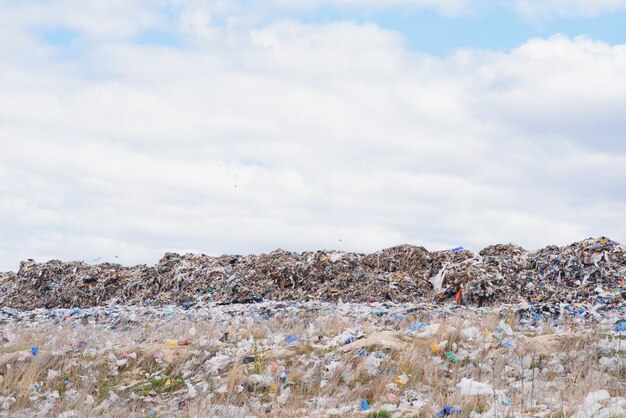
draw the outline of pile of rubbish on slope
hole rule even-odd
[[[394,418],[421,416],[485,417],[524,416],[617,417],[626,414],[626,343],[626,304],[616,307],[565,304],[558,315],[524,315],[528,304],[494,307],[468,308],[454,304],[331,303],[319,302],[266,302],[244,305],[219,305],[213,302],[187,309],[180,306],[113,306],[87,308],[18,310],[4,307],[0,314],[0,417],[52,416],[65,418],[86,416],[173,417],[249,417],[292,416],[305,417],[390,416]],[[543,305],[537,304],[537,312],[545,312]]]
[[[105,304],[156,305],[176,304],[185,307],[212,302],[224,304],[258,302],[264,300],[284,301],[288,300],[338,302],[453,302],[469,306],[486,306],[501,303],[591,303],[620,304],[626,299],[626,248],[615,241],[601,237],[588,239],[563,247],[551,246],[535,251],[529,251],[512,244],[490,246],[477,253],[460,248],[444,251],[429,252],[423,247],[402,245],[367,254],[327,251],[297,253],[280,250],[258,255],[213,257],[205,255],[168,253],[154,266],[141,265],[130,267],[108,263],[93,265],[82,262],[63,262],[56,260],[40,263],[31,260],[22,262],[18,272],[0,274],[0,305],[21,309],[100,306]]]

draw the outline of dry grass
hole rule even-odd
[[[606,388],[613,397],[626,396],[623,369],[607,369],[598,364],[601,357],[618,356],[615,352],[600,352],[598,342],[606,337],[600,332],[557,334],[554,328],[546,325],[537,337],[522,336],[523,327],[513,318],[504,318],[515,332],[516,349],[498,348],[494,335],[503,320],[498,314],[489,314],[470,320],[459,316],[435,318],[430,323],[440,324],[437,332],[430,338],[409,338],[400,346],[362,345],[346,352],[341,344],[333,348],[329,341],[347,330],[358,328],[367,334],[385,329],[405,332],[412,320],[428,321],[423,313],[393,324],[378,318],[354,318],[330,315],[287,322],[281,319],[229,321],[162,320],[110,330],[100,329],[96,323],[77,326],[33,325],[23,329],[16,325],[4,326],[4,333],[13,335],[0,349],[0,395],[15,400],[6,402],[5,415],[36,413],[43,405],[52,404],[48,416],[71,411],[76,417],[101,415],[134,416],[159,415],[206,416],[215,415],[272,417],[325,416],[327,410],[336,410],[339,417],[358,414],[359,399],[367,399],[374,411],[386,404],[410,406],[396,416],[429,416],[444,404],[462,408],[465,417],[495,407],[501,414],[530,415],[542,404],[556,415],[570,416],[587,393]],[[462,396],[456,386],[463,377],[491,383],[495,389],[505,391],[502,399],[490,395]],[[232,360],[216,371],[212,362],[220,355],[228,355]],[[164,339],[191,339],[191,346],[164,345]],[[369,356],[380,360],[376,373],[370,373],[365,363]],[[467,338],[463,333],[470,325],[479,330],[480,338]],[[289,334],[299,339],[288,346],[281,341]],[[30,352],[31,346],[39,346],[39,353],[34,357]],[[196,394],[191,397],[187,384],[192,384]],[[261,376],[261,381],[253,381],[252,375]],[[247,355],[255,358],[243,363]],[[289,373],[281,381],[281,372]]]

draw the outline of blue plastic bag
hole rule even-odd
[[[436,413],[436,416],[439,418],[452,415],[458,415],[462,413],[462,410],[451,406],[444,406],[441,410]]]
[[[284,346],[285,346],[289,345],[298,340],[298,338],[294,336],[290,335],[289,335],[285,337],[285,342]]]
[[[412,323],[410,327],[410,331],[414,331],[413,332],[421,330],[425,328],[426,326],[427,325],[421,322],[417,321],[413,323]]]
[[[367,411],[371,409],[367,400],[365,399],[361,399],[361,411]]]

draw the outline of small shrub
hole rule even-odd
[[[377,412],[373,412],[368,415],[368,418],[389,418],[391,417],[391,413],[388,411],[375,411]]]

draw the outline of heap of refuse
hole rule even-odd
[[[180,306],[122,306],[21,310],[3,307],[0,312],[0,417],[234,417],[436,417],[624,417],[626,412],[626,343],[626,305],[605,310],[583,305],[562,309],[558,315],[516,315],[526,304],[475,308],[451,304],[284,302],[266,302],[243,305],[218,305],[214,302],[186,309]]]
[[[82,262],[63,262],[56,260],[40,263],[29,260],[21,263],[18,273],[0,274],[0,305],[20,309],[100,306],[105,304],[158,305],[174,304],[187,307],[209,302],[228,303],[247,303],[265,300],[283,301],[288,300],[338,302],[454,302],[465,305],[482,306],[504,303],[588,303],[621,304],[626,298],[626,248],[615,241],[602,237],[588,239],[563,247],[551,246],[535,251],[529,251],[512,244],[490,246],[477,253],[459,248],[446,251],[429,252],[423,247],[403,245],[382,250],[369,255],[334,251],[322,251],[297,253],[280,250],[258,255],[213,257],[205,255],[168,253],[154,266],[141,265],[130,267],[108,263],[93,265]]]

